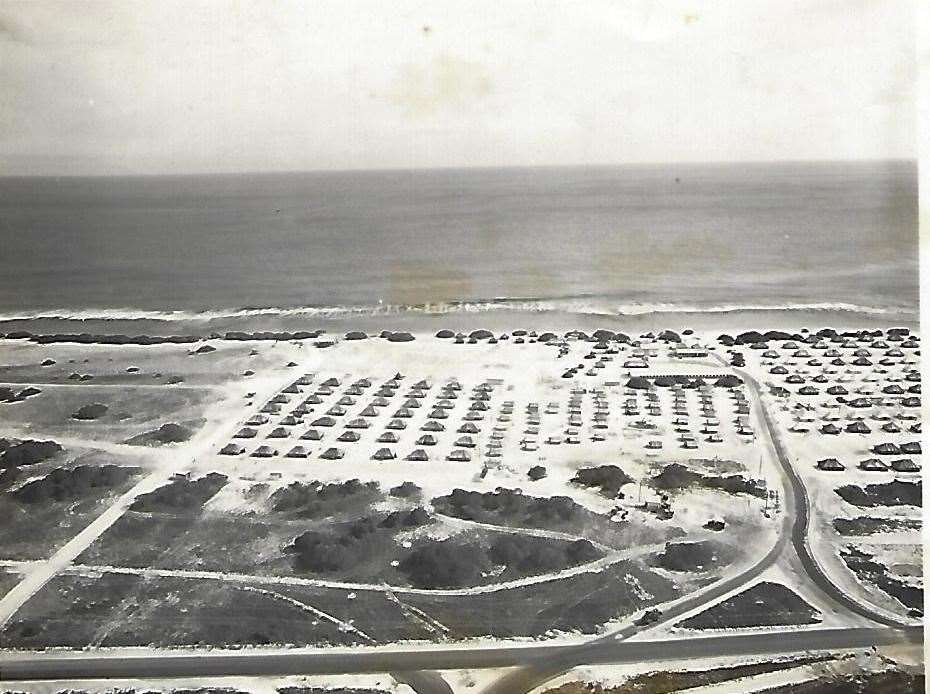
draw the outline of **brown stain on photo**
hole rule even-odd
[[[435,56],[424,64],[409,64],[403,67],[395,79],[389,94],[390,101],[402,108],[407,116],[425,117],[463,106],[469,103],[482,100],[492,93],[493,85],[490,73],[481,63],[456,57],[443,53]],[[428,25],[423,32],[428,33]]]

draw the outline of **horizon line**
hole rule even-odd
[[[209,170],[181,172],[121,173],[72,173],[50,174],[40,173],[0,174],[0,180],[23,179],[96,178],[151,178],[221,176],[308,174],[381,173],[407,173],[437,171],[470,171],[552,169],[578,169],[583,168],[598,169],[632,167],[649,167],[740,166],[818,164],[908,163],[917,165],[918,157],[883,157],[882,158],[822,159],[715,160],[701,161],[682,160],[672,161],[640,161],[609,163],[528,164],[500,165],[464,165],[409,167],[404,166],[363,168],[359,167],[306,169],[245,169],[237,171]]]

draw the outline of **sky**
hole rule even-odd
[[[52,175],[123,174],[665,162],[912,158],[916,157],[914,1],[908,0],[579,0],[570,2],[486,1],[213,0],[117,0],[0,0],[0,174]]]

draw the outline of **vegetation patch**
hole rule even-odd
[[[609,498],[623,497],[620,491],[622,486],[634,480],[616,465],[603,465],[595,467],[580,468],[571,482],[582,486],[598,488],[601,493]]]
[[[0,469],[5,469],[37,464],[55,456],[64,449],[57,442],[49,440],[45,441],[31,440],[16,441],[8,439],[0,438]]]
[[[492,492],[479,492],[455,488],[451,494],[434,498],[432,503],[437,512],[462,519],[492,524],[551,529],[569,529],[592,525],[603,519],[566,496],[555,496],[546,498],[524,495],[520,491],[500,488]]]
[[[823,621],[820,613],[808,604],[802,598],[785,586],[769,582],[762,582],[700,613],[675,625],[691,629],[723,629],[814,624]]]
[[[164,424],[157,429],[139,434],[126,440],[126,443],[130,445],[142,445],[157,446],[166,444],[186,442],[191,438],[193,431],[187,427],[173,422]]]
[[[849,545],[846,551],[840,551],[840,556],[849,569],[855,573],[860,580],[870,582],[895,599],[909,609],[923,611],[923,592],[922,588],[908,584],[891,574],[886,566],[873,560],[874,556]]]
[[[719,490],[732,494],[746,494],[762,498],[766,496],[766,490],[754,480],[745,478],[741,475],[735,475],[721,476],[717,475],[707,476],[689,469],[685,466],[678,463],[666,465],[662,472],[652,478],[651,484],[655,489],[665,491],[676,491],[696,487]]]
[[[503,581],[557,571],[601,558],[603,554],[587,540],[570,541],[480,530],[457,534],[440,542],[426,538],[414,539],[413,543],[400,543],[398,534],[433,523],[434,519],[422,507],[395,512],[382,516],[369,516],[349,522],[333,524],[303,533],[286,550],[294,556],[294,569],[299,572],[360,580],[402,583],[425,589],[458,588]]]
[[[700,542],[685,542],[667,543],[664,551],[656,556],[655,565],[668,571],[681,572],[704,572],[719,566],[724,566],[732,560],[735,553],[727,546],[717,542],[702,541]]]
[[[94,466],[80,465],[72,469],[57,468],[44,477],[29,482],[12,492],[12,496],[17,500],[27,504],[40,504],[50,500],[58,502],[72,501],[84,498],[93,490],[100,488],[107,490],[121,486],[140,472],[140,468],[111,465]]]
[[[129,509],[133,511],[151,513],[168,513],[199,512],[202,508],[203,504],[215,495],[226,483],[228,478],[224,475],[214,472],[195,480],[182,475],[177,475],[167,484],[149,493],[138,496]]]
[[[891,669],[881,672],[859,672],[851,674],[838,674],[832,677],[778,687],[765,690],[765,694],[924,694],[926,684],[925,675],[911,673],[896,669]]]
[[[651,672],[633,676],[618,686],[604,686],[597,683],[572,682],[547,690],[542,694],[670,694],[692,688],[714,685],[738,679],[791,669],[802,666],[832,660],[832,655],[821,657],[808,657],[789,660],[769,661],[701,671],[675,671]]]
[[[295,567],[298,571],[322,574],[340,574],[357,567],[375,554],[381,554],[386,544],[393,543],[394,535],[398,530],[409,530],[434,522],[422,507],[407,511],[396,511],[382,518],[368,516],[346,523],[330,525],[324,530],[307,531],[296,538],[287,551],[295,555]]]
[[[73,419],[82,420],[96,420],[106,415],[109,410],[108,406],[100,403],[92,403],[94,404],[83,405],[71,415]]]
[[[855,485],[846,485],[835,490],[837,494],[847,502],[853,505],[864,508],[880,506],[897,506],[906,505],[918,507],[922,507],[922,482],[905,482],[897,480],[893,480],[887,483],[867,485],[863,488]]]
[[[361,483],[358,479],[353,479],[340,483],[324,483],[317,481],[309,483],[294,482],[274,492],[270,498],[272,511],[283,513],[291,513],[303,518],[320,518],[337,513],[346,513],[354,508],[360,511],[368,508],[371,504],[384,500],[384,495],[376,482]]]
[[[835,518],[833,524],[836,531],[843,536],[861,536],[879,533],[913,530],[920,530],[922,526],[920,519],[892,518],[876,518],[860,516],[855,518]]]

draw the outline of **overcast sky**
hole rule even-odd
[[[742,160],[908,158],[916,156],[913,82],[916,77],[913,4],[908,0],[749,0],[517,2],[513,0],[351,2],[347,0],[157,1],[0,0],[0,174],[92,174]]]

